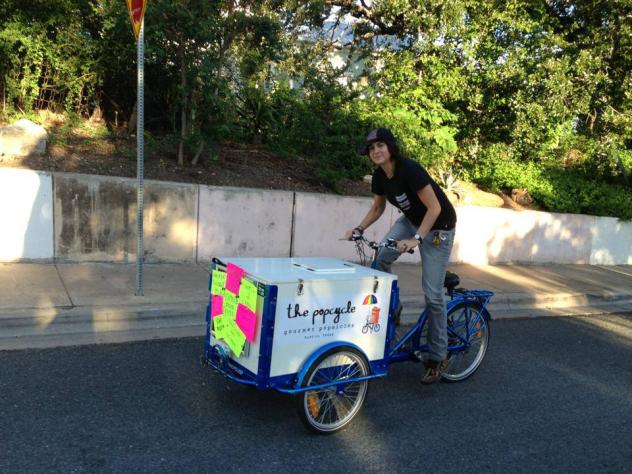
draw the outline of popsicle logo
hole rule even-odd
[[[370,333],[379,332],[380,328],[379,320],[380,318],[380,308],[374,305],[370,310],[367,316],[366,323],[363,327],[361,332],[364,334]]]

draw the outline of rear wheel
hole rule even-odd
[[[337,385],[301,392],[298,397],[298,410],[302,421],[312,430],[321,434],[331,434],[343,428],[359,412],[368,391],[368,380]],[[351,347],[338,347],[326,352],[315,361],[307,372],[302,387],[315,386],[335,382],[343,382],[347,379],[362,377],[369,375],[369,365],[364,355]]]
[[[469,377],[477,370],[485,356],[490,338],[489,315],[478,303],[464,302],[456,305],[448,311],[448,364],[442,375],[443,379],[448,382],[456,382],[461,381]]]

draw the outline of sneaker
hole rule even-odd
[[[427,385],[432,384],[438,382],[441,378],[443,372],[447,366],[447,359],[442,361],[438,361],[430,360],[426,362],[426,370],[424,374],[421,379],[421,383]]]

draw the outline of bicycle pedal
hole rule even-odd
[[[422,352],[417,350],[418,351],[414,351],[412,355],[413,361],[418,362],[424,362]]]

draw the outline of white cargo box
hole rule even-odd
[[[254,341],[246,345],[243,352],[238,356],[231,352],[223,341],[215,339],[209,322],[206,339],[211,346],[218,344],[226,348],[226,352],[230,354],[231,369],[241,375],[255,378],[257,387],[270,387],[298,372],[310,355],[322,347],[332,343],[342,341],[358,347],[372,363],[384,359],[389,316],[398,294],[396,276],[335,258],[220,258],[223,263],[231,263],[245,270],[245,278],[258,286],[258,299],[256,307],[257,321]]]

